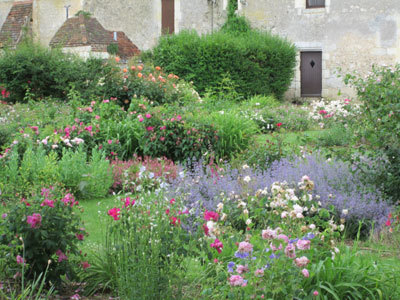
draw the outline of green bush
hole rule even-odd
[[[76,56],[64,54],[58,49],[48,49],[28,41],[23,43],[15,50],[6,50],[4,54],[0,57],[0,67],[2,71],[0,74],[0,81],[11,94],[6,100],[11,103],[27,101],[27,94],[39,99],[49,97],[60,99],[65,99],[69,89],[72,85],[84,98],[96,94],[102,94],[101,88],[98,84],[101,78],[105,76],[105,73],[111,71],[110,67],[103,66],[103,62],[99,59],[91,58],[86,61]]]
[[[294,72],[296,51],[294,46],[287,41],[266,32],[253,30],[239,34],[222,31],[207,35],[200,36],[195,32],[184,31],[176,35],[162,37],[153,51],[154,63],[164,67],[166,72],[173,72],[188,81],[193,81],[198,91],[204,94],[208,88],[219,86],[226,73],[237,87],[237,92],[246,97],[258,94],[274,94],[277,98],[281,98],[291,82]]]
[[[369,157],[370,161],[380,160],[383,158],[387,161],[385,171],[376,173],[375,185],[382,187],[387,196],[393,199],[393,203],[400,199],[400,107],[400,63],[393,67],[373,67],[371,74],[366,77],[357,76],[348,74],[345,78],[345,82],[356,88],[358,98],[361,102],[361,113],[358,122],[353,122],[354,135],[358,141],[365,145],[361,150],[364,155]]]

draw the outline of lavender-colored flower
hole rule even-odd
[[[243,259],[247,258],[249,255],[249,253],[244,252],[240,252],[238,251],[236,252],[235,253],[235,257]]]

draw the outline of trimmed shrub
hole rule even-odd
[[[110,67],[104,66],[101,59],[91,58],[85,61],[79,57],[62,53],[60,49],[48,49],[28,41],[20,45],[15,51],[7,50],[0,58],[0,81],[5,87],[10,94],[5,100],[10,103],[21,102],[25,101],[29,98],[41,98],[50,97],[60,99],[65,99],[69,90],[72,86],[80,93],[83,98],[87,98],[93,94],[101,94],[101,88],[98,84],[104,74],[111,71]]]
[[[294,73],[296,51],[294,46],[289,42],[269,33],[253,30],[244,32],[240,34],[232,33],[228,30],[206,35],[200,36],[195,32],[184,31],[176,35],[162,37],[157,45],[153,50],[154,62],[164,67],[165,71],[174,73],[188,81],[193,81],[199,93],[204,93],[206,89],[219,86],[222,79],[227,73],[237,87],[237,91],[246,97],[258,94],[273,94],[280,99],[289,86]]]

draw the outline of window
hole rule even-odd
[[[321,8],[325,7],[325,0],[306,0],[306,8]]]
[[[174,33],[175,21],[175,7],[174,9],[175,1],[173,0],[162,0],[162,33],[165,34],[170,34]]]

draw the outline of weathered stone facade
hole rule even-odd
[[[369,0],[325,0],[325,8],[306,8],[306,0],[248,0],[239,2],[239,13],[246,16],[251,22],[254,27],[270,31],[286,38],[295,43],[299,51],[322,51],[322,96],[336,97],[339,89],[346,94],[352,94],[352,90],[343,86],[343,80],[337,77],[338,73],[344,74],[357,71],[364,75],[370,70],[372,64],[385,64],[390,65],[400,61],[400,0],[383,0],[379,1]],[[300,70],[297,66],[295,77],[289,93],[290,96],[301,96],[301,91],[300,85],[301,81]]]
[[[306,8],[306,0],[238,0],[238,13],[247,17],[254,27],[285,37],[294,43],[299,51],[299,67],[300,65],[300,52],[313,51],[322,52],[322,96],[336,96],[339,89],[346,94],[351,94],[352,90],[344,87],[342,79],[337,77],[338,72],[343,74],[355,71],[366,74],[370,69],[372,64],[393,64],[400,61],[400,0],[325,0],[325,8]],[[162,0],[33,0],[33,34],[40,42],[47,45],[66,19],[65,5],[69,5],[69,17],[81,10],[89,11],[109,31],[123,31],[132,42],[142,50],[150,49],[156,44],[162,30]],[[174,0],[174,31],[178,32],[184,29],[194,29],[201,33],[206,33],[219,28],[226,18],[226,9],[228,0]],[[301,96],[301,72],[298,66],[288,97]],[[0,0],[0,26],[4,21],[13,2],[12,0]]]

